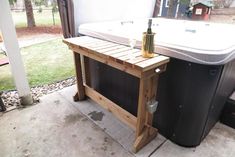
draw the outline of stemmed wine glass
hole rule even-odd
[[[136,39],[132,38],[129,38],[129,44],[132,50],[133,50],[136,44]],[[129,57],[130,59],[131,60],[135,58],[133,54],[131,53],[133,53],[132,51],[129,55],[131,56]]]

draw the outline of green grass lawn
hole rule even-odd
[[[35,22],[37,26],[53,26],[53,20],[52,11],[50,10],[44,10],[40,13],[36,10],[34,10],[34,14]],[[17,28],[23,27],[27,27],[27,22],[26,13],[24,12],[16,12],[12,11],[12,15],[14,23]],[[55,25],[60,25],[60,21],[59,12],[55,12],[57,13],[54,13]]]
[[[62,43],[62,38],[47,42],[30,46],[22,49],[21,50],[22,57],[30,86],[33,86],[54,83],[52,82],[58,81],[74,76],[74,69],[72,53],[68,49],[66,45]],[[0,91],[4,90],[8,90],[15,89],[10,69],[10,65],[0,66]],[[0,54],[0,58],[6,57],[4,55]]]

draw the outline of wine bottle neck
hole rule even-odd
[[[150,34],[152,33],[151,27],[152,23],[152,19],[149,19],[148,24],[148,26],[147,33]]]

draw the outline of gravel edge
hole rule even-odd
[[[76,80],[75,77],[70,77],[70,78],[50,84],[43,85],[37,86],[31,88],[31,93],[33,98],[34,104],[36,104],[40,102],[40,98],[41,96],[49,94],[62,89],[66,87],[72,86],[72,85],[76,84]],[[2,91],[0,94],[0,96],[2,99],[6,108],[19,107],[20,105],[20,101],[18,93],[16,90],[12,90],[10,91]]]

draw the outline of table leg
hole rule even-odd
[[[158,80],[159,76],[157,75],[155,75],[151,77],[149,81],[150,81],[150,85],[149,90],[150,90],[149,93],[149,100],[151,100],[155,101],[157,92]],[[152,126],[153,116],[153,114],[149,113],[148,111],[146,114],[146,123],[151,126]]]
[[[6,111],[6,109],[1,97],[0,98],[0,111]]]
[[[90,86],[91,88],[91,75],[90,77],[91,73],[90,75],[90,69],[89,58],[84,56],[84,70],[85,80],[84,80],[86,85]]]
[[[77,90],[78,90],[76,94],[75,94],[73,98],[75,102],[76,101],[80,101],[85,99],[85,91],[83,83],[82,74],[81,64],[80,55],[79,53],[73,52],[74,56],[75,69],[77,82]]]
[[[151,77],[146,79],[140,79],[139,96],[138,105],[137,122],[136,135],[136,139],[134,143],[134,152],[136,152],[146,145],[147,144],[154,138],[156,137],[157,133],[157,129],[156,129],[153,127],[152,126],[153,114],[149,113],[146,108],[148,100],[149,101],[155,99],[156,93],[157,82],[157,78],[155,74],[154,76]]]

